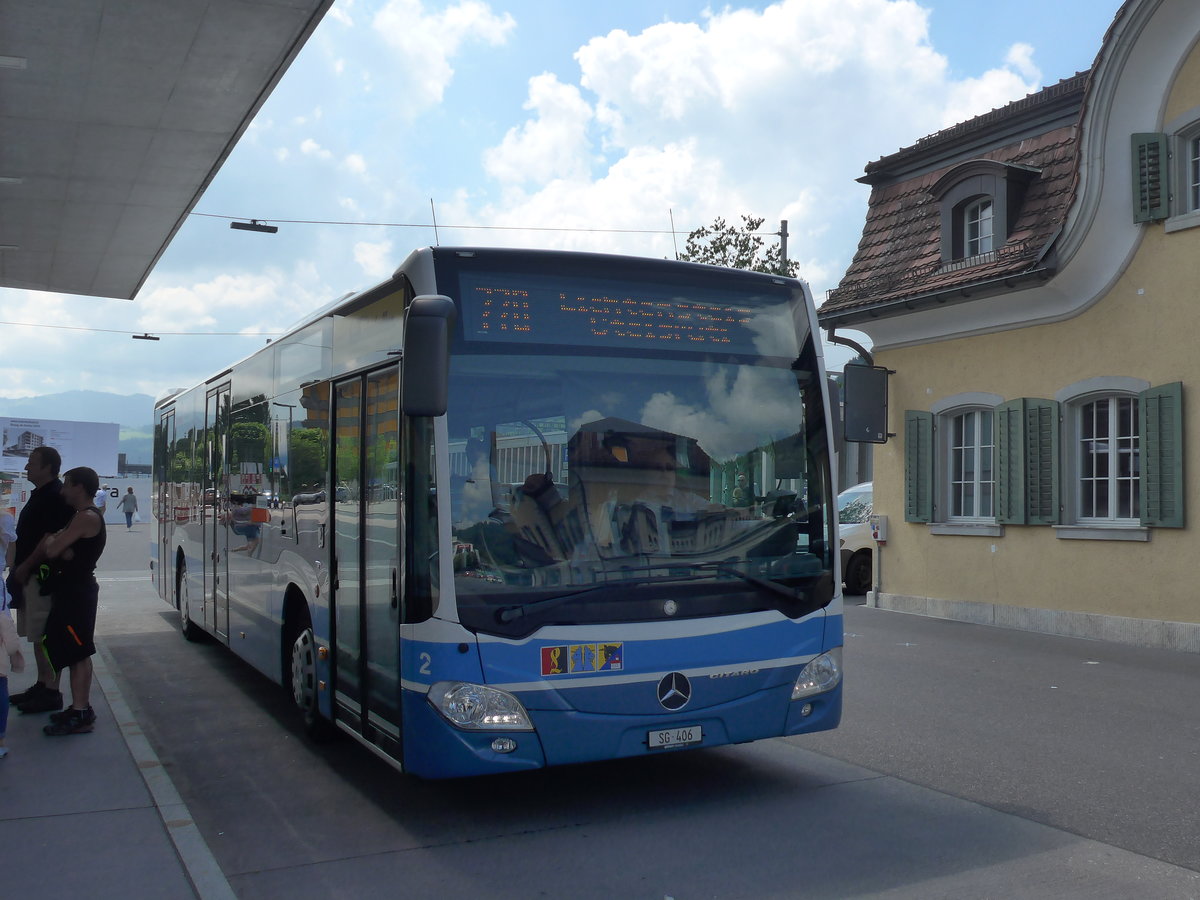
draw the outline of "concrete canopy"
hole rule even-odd
[[[327,0],[0,0],[0,286],[131,300],[252,119],[333,1]]]

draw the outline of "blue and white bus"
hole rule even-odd
[[[466,776],[731,744],[835,728],[841,716],[842,602],[837,550],[829,398],[811,294],[797,279],[671,261],[569,252],[440,247],[416,250],[384,284],[334,302],[280,339],[198,385],[156,403],[157,582],[161,597],[178,608],[185,637],[211,636],[291,691],[310,732],[340,728],[403,771],[430,778]]]

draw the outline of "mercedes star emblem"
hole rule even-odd
[[[672,672],[662,678],[657,687],[657,694],[660,704],[669,711],[676,711],[682,708],[689,702],[692,691],[691,685],[687,677],[681,673]]]

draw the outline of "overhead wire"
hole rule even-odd
[[[690,235],[693,231],[681,231],[673,227],[669,229],[635,229],[584,227],[483,225],[451,225],[432,223],[367,222],[353,221],[266,218],[257,218],[253,220],[262,223],[364,227],[435,228],[469,230],[628,234],[671,235],[673,239],[680,234]],[[23,322],[12,322],[0,321],[0,325],[81,331],[94,333],[127,334],[133,336],[136,332],[120,329],[110,329]],[[285,332],[175,332],[155,331],[154,334],[162,336],[207,336],[272,337],[281,335]],[[197,212],[193,211],[187,215],[231,221],[250,220],[251,217]],[[761,236],[773,236],[776,232],[754,232]]]
[[[111,329],[80,326],[71,326],[42,323],[0,321],[0,325],[45,328],[80,331],[95,333],[126,334],[133,335],[137,333],[126,329]],[[169,332],[156,330],[152,334],[172,336],[231,336],[254,337],[272,337],[284,334],[283,332]],[[146,333],[144,328],[142,333]]]
[[[561,232],[572,233],[643,234],[654,235],[689,235],[695,230],[683,231],[676,229],[647,229],[547,226],[477,225],[452,225],[428,222],[419,223],[293,219],[253,217],[255,221],[262,223],[366,227],[380,227],[472,230]],[[249,221],[252,217],[194,212],[190,212],[191,216],[214,218],[231,221]],[[777,232],[752,232],[758,236],[775,236]]]

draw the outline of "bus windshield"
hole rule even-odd
[[[791,365],[716,360],[708,356],[667,358],[574,354],[460,354],[452,359],[449,408],[450,502],[456,591],[461,622],[476,631],[520,636],[546,624],[656,620],[777,609],[794,618],[825,606],[831,598],[825,433],[815,360],[810,348]]]

